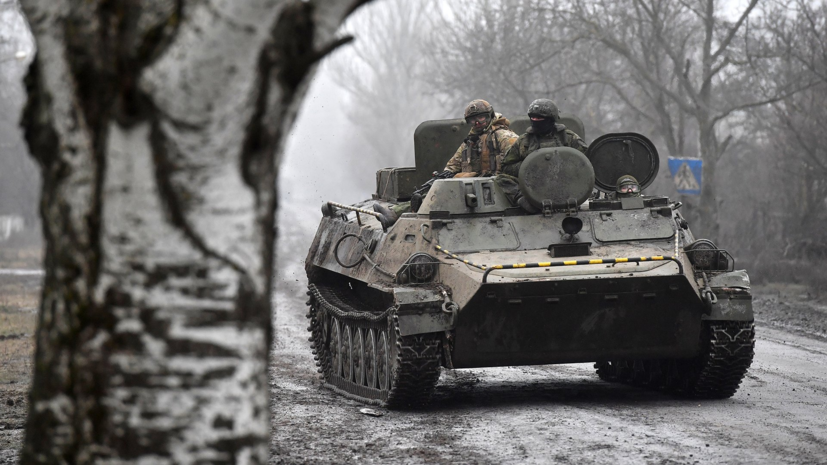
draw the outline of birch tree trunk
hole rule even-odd
[[[22,461],[26,463],[78,463],[113,461],[120,463],[266,463],[269,439],[268,354],[272,337],[270,297],[275,235],[277,159],[317,60],[348,39],[335,39],[336,28],[363,0],[280,1],[276,0],[23,0],[23,5],[37,42],[38,53],[26,79],[29,98],[22,119],[30,149],[44,173],[41,208],[46,246],[45,277],[38,331],[35,369]]]

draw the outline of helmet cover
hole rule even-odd
[[[481,114],[488,114],[493,116],[494,110],[492,105],[486,101],[481,99],[477,99],[470,102],[467,106],[464,113],[464,118],[468,119],[467,118]]]

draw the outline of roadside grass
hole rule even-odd
[[[0,370],[0,384],[9,385],[26,386],[30,383],[32,374],[32,361],[34,349],[34,341],[32,335],[20,338],[8,339],[0,341],[0,366],[2,366],[2,370]]]
[[[43,250],[39,241],[32,238],[26,238],[18,240],[0,244],[0,268],[31,269],[38,269],[42,267],[43,255]],[[24,241],[24,243],[19,242]]]
[[[23,336],[24,335],[33,335],[36,321],[36,313],[6,306],[0,305],[0,338],[9,339]]]
[[[0,387],[27,387],[31,379],[34,339],[40,296],[42,277],[35,276],[0,275]],[[0,269],[37,269],[41,267],[43,254],[42,248],[37,244],[17,248],[5,242],[0,248]]]
[[[9,279],[13,277],[0,276],[0,312],[7,314],[18,312],[35,313],[39,307],[40,293],[40,278],[16,279]]]
[[[25,276],[3,275],[0,278],[0,387],[7,387],[17,389],[22,386],[27,387],[31,380],[34,339],[41,288],[41,276]],[[8,269],[12,268],[35,269],[40,266],[43,251],[38,247],[18,249],[0,246],[0,268]]]
[[[35,348],[35,334],[40,297],[42,277],[34,275],[23,276],[13,275],[0,275],[0,463],[16,463],[18,450],[22,441],[28,407],[28,392],[33,372],[33,356]],[[0,245],[0,269],[20,269],[35,270],[42,266],[42,250],[38,244],[21,247],[6,243]]]
[[[36,322],[36,313],[7,305],[0,305],[0,384],[29,384],[32,370],[32,360],[34,349],[34,337]]]

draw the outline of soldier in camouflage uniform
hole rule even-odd
[[[566,128],[564,124],[556,123],[559,119],[559,110],[556,104],[550,99],[537,99],[532,102],[528,109],[528,115],[531,120],[531,127],[527,129],[526,133],[521,135],[506,153],[502,165],[502,173],[497,178],[497,182],[511,201],[531,213],[539,212],[522,196],[517,179],[522,161],[531,153],[542,148],[566,146],[574,148],[584,153],[588,146],[577,134]]]
[[[454,177],[492,176],[500,172],[504,154],[509,150],[519,137],[509,129],[510,122],[500,114],[495,112],[492,106],[484,100],[474,100],[465,108],[465,120],[472,125],[469,134],[444,168],[458,174]]]
[[[464,113],[464,118],[472,127],[468,135],[447,164],[445,170],[455,173],[454,177],[484,177],[497,175],[501,170],[504,155],[518,139],[517,135],[509,129],[510,123],[502,114],[495,112],[491,104],[484,100],[478,99],[468,103]],[[374,210],[381,214],[380,221],[386,229],[395,223],[400,215],[411,211],[411,202],[404,202],[388,208],[380,204],[374,204]]]

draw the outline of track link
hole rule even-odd
[[[596,363],[595,367],[599,377],[604,380],[614,382],[621,382],[638,386],[655,388],[682,395],[695,398],[717,399],[728,398],[734,395],[738,388],[753,360],[755,331],[753,322],[722,322],[706,322],[701,334],[701,352],[697,357],[690,359],[630,360],[616,360]]]
[[[308,313],[311,348],[325,386],[347,397],[364,403],[392,408],[423,407],[429,403],[439,377],[441,365],[441,333],[415,335],[402,337],[399,331],[395,306],[381,312],[364,310],[365,306],[346,291],[311,283],[309,287]]]

